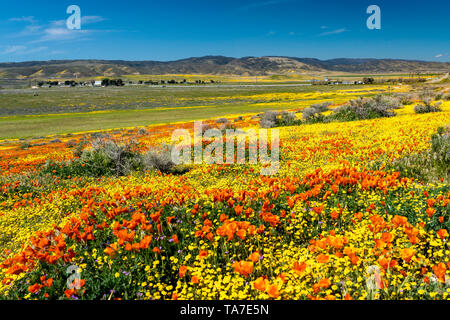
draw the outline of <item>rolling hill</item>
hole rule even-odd
[[[206,56],[165,62],[157,61],[92,60],[65,60],[35,61],[12,63],[0,63],[0,77],[4,79],[29,79],[89,77],[104,76],[112,77],[124,75],[138,74],[204,74],[227,75],[246,75],[250,76],[261,75],[290,74],[299,74],[332,72],[355,73],[403,73],[450,72],[450,62],[434,62],[388,59],[342,59],[322,60],[310,58],[280,57],[253,57],[235,58],[220,56]]]

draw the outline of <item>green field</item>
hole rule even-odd
[[[335,90],[330,87],[321,87],[317,86],[312,89],[308,87],[226,87],[219,86],[205,87],[169,87],[127,86],[119,88],[93,88],[89,87],[83,88],[56,88],[32,90],[6,90],[0,91],[0,116],[27,115],[75,112],[86,112],[106,110],[136,109],[166,107],[179,107],[218,104],[213,100],[222,99],[222,102],[229,103],[257,102],[250,98],[245,98],[254,95],[284,92],[307,92],[312,90],[329,91]],[[33,96],[36,91],[39,96]]]
[[[319,99],[331,100],[335,98],[335,91],[340,89],[355,90],[365,88],[370,95],[371,86],[273,86],[237,87],[227,86],[197,87],[141,87],[132,86],[119,88],[57,88],[33,90],[0,90],[0,140],[8,139],[33,138],[42,136],[98,130],[115,129],[156,124],[203,119],[247,113],[258,113],[265,110],[288,109],[301,109],[316,101],[308,95],[291,100],[283,100],[283,96],[294,94],[323,93]],[[34,96],[35,90],[40,95]]]

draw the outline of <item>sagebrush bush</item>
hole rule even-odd
[[[369,119],[384,117],[391,117],[396,115],[392,110],[397,109],[402,106],[401,105],[398,98],[382,95],[378,95],[372,98],[362,98],[351,100],[348,103],[341,107],[336,109],[333,114],[328,117],[331,119],[341,121],[349,121]]]
[[[313,108],[319,112],[324,112],[329,110],[329,106],[330,106],[334,103],[330,102],[324,102],[322,103],[313,104],[309,107]]]
[[[310,107],[303,110],[302,115],[303,120],[307,121],[308,122],[319,122],[323,121],[323,115],[319,111],[312,107]]]
[[[22,143],[19,147],[20,149],[25,150],[29,149],[32,145],[28,142],[26,142]]]
[[[224,136],[225,135],[227,130],[235,130],[236,128],[232,123],[228,122],[222,122],[218,128],[221,132]]]
[[[279,114],[280,113],[272,111],[268,111],[264,113],[260,119],[260,127],[263,128],[270,128],[275,127],[277,118]]]
[[[313,104],[309,107],[303,110],[302,115],[303,120],[310,123],[320,122],[324,121],[324,117],[322,113],[329,110],[329,106],[333,103],[329,102],[325,102],[323,103]]]
[[[435,96],[435,95],[434,91],[430,88],[428,87],[424,87],[419,93],[419,98],[424,101],[425,100],[434,100]]]
[[[442,111],[441,102],[437,102],[433,105],[431,105],[431,102],[427,100],[428,101],[424,101],[424,104],[419,104],[415,106],[414,107],[414,112],[418,114],[428,113],[435,112],[440,112]]]
[[[283,111],[280,116],[276,121],[277,121],[277,126],[283,126],[298,125],[300,122],[297,118],[294,112],[284,111]]]
[[[449,174],[450,168],[450,126],[445,126],[447,127],[442,127],[438,128],[437,133],[431,136],[431,151],[433,155],[432,160],[435,166],[439,168],[443,173]]]
[[[220,118],[215,121],[215,122],[219,124],[225,124],[229,122],[228,119],[224,118]]]
[[[123,143],[109,139],[101,138],[93,141],[92,144],[92,149],[88,149],[83,152],[79,160],[83,161],[94,168],[92,169],[100,172],[102,171],[101,167],[103,166],[106,172],[110,171],[113,175],[118,176],[126,175],[140,166],[140,155],[137,149],[137,143],[133,140]]]
[[[162,148],[149,150],[148,152],[143,155],[143,164],[145,169],[155,169],[160,171],[164,173],[170,173],[173,168],[174,168],[175,164],[172,160],[171,153],[171,148],[168,146],[162,146]]]
[[[147,135],[148,135],[148,132],[146,128],[140,128],[137,133],[137,134],[142,136]]]
[[[67,141],[65,144],[66,147],[68,148],[72,148],[76,146],[77,146],[77,142],[76,141],[72,139],[72,140]]]
[[[172,147],[164,145],[157,148],[152,148],[142,155],[138,150],[138,144],[133,140],[122,142],[111,139],[99,138],[92,141],[90,147],[86,148],[87,142],[82,140],[78,145],[75,153],[80,154],[75,159],[63,162],[58,162],[51,160],[47,161],[41,168],[41,174],[47,174],[64,177],[73,176],[104,177],[102,176],[124,176],[136,171],[158,170],[163,173],[182,174],[189,170],[189,166],[176,165],[171,158],[171,153]]]
[[[42,167],[41,172],[61,176],[75,176],[79,175],[84,176],[98,177],[105,176],[123,176],[128,174],[132,171],[137,170],[141,167],[141,157],[137,149],[137,145],[135,141],[121,142],[104,138],[97,138],[93,140],[90,148],[82,149],[86,144],[83,140],[79,145],[74,153],[80,156],[72,160],[60,163],[53,161],[49,161]]]
[[[83,152],[83,151],[88,143],[88,141],[87,139],[83,139],[81,140],[72,147],[74,147],[73,154],[76,158],[80,158]]]
[[[285,126],[299,125],[301,122],[296,116],[295,112],[285,111],[280,112],[272,111],[266,111],[260,118],[260,127],[265,128],[269,128]]]
[[[398,94],[397,97],[399,99],[399,103],[402,105],[409,105],[413,104],[415,99],[414,95],[413,95],[409,93],[405,94]]]
[[[438,128],[437,132],[431,136],[431,147],[421,153],[409,155],[388,164],[387,168],[399,172],[405,176],[412,177],[418,180],[428,182],[436,182],[443,181],[447,183],[450,181],[450,126]]]

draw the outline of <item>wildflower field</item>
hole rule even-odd
[[[92,159],[81,156],[98,137],[132,145],[126,154],[141,154],[170,141],[172,132],[178,128],[193,129],[192,122],[185,121],[112,131],[102,134],[84,133],[36,139],[27,144],[18,140],[1,143],[0,149],[0,299],[183,299],[446,299],[450,298],[450,259],[449,236],[450,223],[448,174],[437,175],[425,180],[392,164],[433,149],[432,140],[441,138],[448,142],[448,125],[450,121],[450,100],[441,100],[441,112],[414,113],[414,105],[420,102],[418,97],[414,104],[401,104],[393,116],[351,121],[320,121],[278,127],[280,135],[280,166],[277,175],[266,176],[260,175],[261,164],[211,164],[191,165],[174,172],[142,169],[115,171],[111,174],[93,174]],[[257,97],[262,109],[254,105],[243,114],[232,112],[226,119],[235,129],[259,128],[257,112],[273,107],[284,99],[284,109],[298,112],[295,119],[302,119],[301,108],[296,107],[296,98],[313,103],[333,100],[330,111],[367,92],[359,90],[322,93],[276,94]],[[408,93],[411,87],[404,86],[391,89],[391,94]],[[212,117],[207,124],[216,128],[220,124]]]

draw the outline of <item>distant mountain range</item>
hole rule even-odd
[[[372,74],[389,73],[407,73],[450,72],[450,62],[433,62],[391,59],[342,59],[322,60],[310,58],[278,57],[273,56],[267,57],[253,57],[235,58],[220,56],[207,56],[166,62],[154,61],[91,60],[64,60],[36,61],[12,63],[0,63],[0,79],[33,79],[98,77],[96,76],[114,77],[126,75],[173,74],[203,74],[226,75],[246,75],[251,76],[276,75],[335,72],[350,73],[368,73]]]

